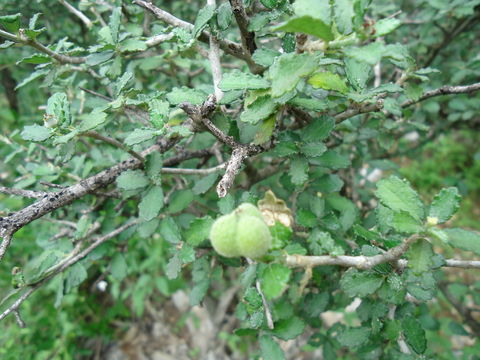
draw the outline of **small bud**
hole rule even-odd
[[[438,224],[438,218],[436,217],[429,217],[431,216],[427,217],[427,225],[430,226],[434,226]]]

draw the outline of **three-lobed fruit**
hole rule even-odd
[[[233,257],[242,256],[252,258],[259,258],[266,254],[271,245],[271,236],[270,231],[263,218],[260,210],[253,205],[248,203],[244,203],[231,213],[220,217],[214,223],[210,231],[210,238],[213,248],[221,255],[227,257]]]

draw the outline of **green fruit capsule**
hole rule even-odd
[[[233,211],[233,213],[222,216],[215,221],[212,226],[210,232],[210,237],[211,243],[216,252],[225,257],[236,257],[241,255],[238,249],[236,239],[236,235],[238,219],[237,215]]]
[[[240,255],[253,259],[261,257],[265,255],[269,249],[272,241],[270,231],[268,227],[264,221],[256,216],[246,215],[242,215],[239,219],[237,225],[236,242]]]
[[[248,215],[254,216],[259,218],[263,220],[263,216],[259,209],[254,205],[250,203],[244,203],[237,207],[235,211],[239,216]]]

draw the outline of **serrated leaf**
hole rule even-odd
[[[72,120],[71,118],[70,105],[68,101],[67,95],[64,93],[55,93],[48,99],[46,113],[48,116],[44,118],[44,122],[53,126],[69,126]]]
[[[200,33],[206,26],[215,13],[215,5],[207,5],[201,9],[198,13],[197,18],[196,18],[193,30],[193,37],[197,37]]]
[[[334,10],[334,16],[335,22],[340,33],[347,35],[352,32],[352,19],[354,15],[353,2],[349,0],[334,0],[333,8]]]
[[[459,209],[461,197],[456,187],[451,187],[449,188],[443,189],[435,196],[430,208],[428,216],[437,219],[439,223],[443,223],[450,219],[455,212]]]
[[[308,178],[308,174],[309,168],[308,161],[303,157],[297,156],[292,159],[290,165],[289,174],[291,178],[292,183],[296,185],[302,185]]]
[[[271,93],[273,97],[277,98],[295,89],[301,78],[305,77],[314,71],[317,65],[315,57],[310,54],[304,54],[288,53],[276,58],[269,71],[269,77],[272,82],[272,88]]]
[[[292,6],[296,15],[301,17],[302,16],[310,16],[322,20],[325,24],[330,25],[331,23],[330,12],[330,6],[329,2],[325,1],[311,0],[296,0]]]
[[[194,186],[193,186],[192,190],[195,195],[203,194],[209,190],[215,183],[219,175],[219,173],[214,173],[203,177],[197,181],[196,181]]]
[[[402,328],[405,339],[408,345],[418,354],[423,354],[426,349],[426,342],[425,331],[422,327],[420,323],[417,319],[410,317],[406,317],[402,322]]]
[[[383,277],[378,274],[371,271],[366,271],[360,272],[353,267],[345,272],[340,281],[340,285],[343,290],[350,297],[364,297],[373,293],[380,288],[384,280]]]
[[[309,143],[305,143],[300,146],[300,151],[305,155],[309,157],[317,157],[322,155],[327,149],[326,145],[324,143],[318,142],[307,142]]]
[[[371,334],[371,329],[366,327],[355,327],[351,328],[347,328],[343,331],[338,334],[337,339],[342,346],[349,347],[355,347],[359,346],[363,344],[367,341]]]
[[[26,125],[20,135],[25,140],[30,141],[41,142],[46,140],[52,136],[52,131],[49,129],[39,125],[35,124],[35,125]]]
[[[112,275],[115,279],[119,281],[123,280],[126,276],[128,272],[128,266],[125,259],[124,255],[120,253],[118,253],[114,255],[110,264],[110,271]]]
[[[350,164],[350,160],[346,155],[340,154],[336,151],[332,150],[328,150],[319,157],[314,159],[313,163],[319,166],[326,167],[332,169],[339,169],[348,167]]]
[[[204,240],[208,239],[209,235],[210,229],[213,223],[213,219],[208,216],[207,217],[199,218],[195,219],[191,222],[189,227],[185,234],[186,239],[187,243],[193,246],[197,246],[201,244]]]
[[[344,93],[348,92],[348,88],[345,82],[339,75],[329,72],[319,72],[310,77],[308,81],[309,84],[316,88],[320,88],[328,90],[332,90]]]
[[[343,50],[345,54],[349,57],[353,58],[358,61],[366,63],[372,66],[379,62],[384,54],[385,50],[385,44],[378,42],[374,42],[365,46],[359,47],[353,47],[347,48]]]
[[[408,263],[408,267],[412,269],[415,274],[420,274],[427,271],[432,267],[433,263],[432,257],[435,255],[433,251],[432,246],[426,239],[420,239],[413,243],[410,247],[407,253]]]
[[[372,67],[364,62],[360,62],[352,58],[345,58],[344,61],[345,65],[345,69],[348,80],[356,90],[361,90],[365,89],[367,81],[370,78]]]
[[[146,177],[144,173],[138,170],[127,170],[120,175],[116,180],[117,186],[124,190],[133,190],[142,188],[148,185],[150,180]]]
[[[275,103],[271,97],[267,95],[268,96],[260,96],[251,104],[244,110],[240,116],[241,121],[255,125],[260,121],[268,117],[273,113],[274,113],[278,105]]]
[[[271,332],[271,334],[283,340],[289,340],[294,339],[303,333],[306,325],[304,321],[300,318],[295,316],[290,318],[282,319],[275,323],[274,328]]]
[[[162,220],[162,221],[160,225],[159,232],[163,239],[167,241],[172,244],[176,244],[180,243],[181,240],[180,233],[178,226],[172,217],[167,217]]]
[[[139,214],[142,219],[146,221],[149,221],[158,216],[160,211],[163,206],[164,200],[164,196],[163,191],[161,186],[153,186],[142,196],[142,200],[139,204]]]
[[[130,145],[129,146],[141,143],[145,141],[153,139],[157,134],[158,136],[158,130],[150,129],[136,129],[126,137],[124,141],[126,145]]]
[[[17,14],[10,15],[0,16],[0,24],[9,32],[16,34],[18,31],[20,27],[20,23],[21,13],[17,13]]]
[[[408,213],[403,211],[393,213],[392,225],[394,229],[398,232],[408,234],[413,234],[418,233],[422,231],[422,226],[420,222]]]
[[[444,229],[448,236],[448,241],[451,246],[459,248],[463,250],[470,251],[474,252],[475,254],[480,255],[480,236],[477,232],[469,231],[462,229],[456,228],[451,229]]]
[[[218,25],[221,30],[226,30],[229,26],[230,25],[233,13],[230,5],[228,2],[224,2],[218,7],[217,12],[217,21]]]
[[[326,41],[330,41],[334,39],[333,33],[328,25],[323,21],[319,19],[308,16],[303,16],[299,17],[293,18],[286,23],[282,25],[276,27],[272,30],[279,31],[290,32],[294,33],[298,32],[307,34],[312,35]]]
[[[321,141],[327,138],[335,126],[335,119],[332,117],[321,117],[313,119],[312,123],[307,126],[302,132],[302,139],[306,141]]]
[[[171,92],[166,95],[167,100],[173,105],[177,105],[182,103],[187,102],[194,105],[200,105],[206,100],[207,96],[206,94],[198,90],[185,87],[174,87]]]
[[[120,7],[117,7],[113,9],[113,10],[109,20],[109,26],[112,39],[114,44],[118,42],[118,34],[119,30],[122,11]]]
[[[102,52],[98,53],[95,53],[91,54],[86,57],[86,64],[92,66],[98,65],[107,61],[113,57],[115,53],[114,51],[107,51]]]
[[[265,89],[271,86],[268,81],[260,76],[238,70],[234,70],[234,71],[224,74],[222,79],[219,84],[219,88],[224,91],[234,90],[257,89]]]
[[[257,49],[254,53],[252,57],[255,63],[265,67],[268,67],[272,65],[276,57],[280,55],[281,54],[277,51],[271,49],[267,49],[261,48],[262,49]]]
[[[423,220],[424,216],[424,207],[417,193],[413,190],[408,182],[395,176],[392,176],[387,179],[380,180],[377,184],[377,188],[376,195],[384,205],[396,212],[404,211],[408,213],[417,220]]]
[[[170,258],[167,264],[166,269],[166,274],[167,278],[172,279],[173,279],[177,278],[181,270],[182,264],[182,262],[180,258],[178,253],[175,254],[175,255]]]
[[[106,122],[107,118],[107,114],[105,112],[93,111],[92,113],[86,114],[82,116],[82,121],[78,129],[80,132],[84,132],[95,129],[96,128],[102,125]]]
[[[286,289],[288,285],[290,278],[292,270],[289,268],[281,264],[269,264],[263,268],[260,274],[259,278],[261,285],[262,290],[266,298],[269,300],[279,297]]]
[[[182,211],[183,210],[193,201],[194,197],[192,190],[188,189],[184,189],[186,190],[181,190],[174,192],[170,199],[169,205],[167,209],[167,212],[172,213],[177,213]]]
[[[126,86],[131,79],[132,79],[134,75],[131,71],[127,71],[116,81],[115,86],[115,92],[116,96],[118,96]]]
[[[143,51],[147,49],[147,45],[145,41],[133,38],[130,38],[123,41],[120,43],[119,50],[122,52],[132,52]]]
[[[78,286],[79,285],[85,280],[87,279],[88,275],[86,270],[82,263],[78,262],[77,262],[69,268],[67,273],[65,277],[65,293],[69,293],[73,288]]]
[[[387,19],[382,19],[377,21],[374,26],[375,30],[375,36],[377,37],[384,36],[388,34],[393,31],[401,25],[403,23],[399,20],[394,18],[385,18]]]
[[[273,340],[271,336],[266,335],[262,335],[259,340],[261,353],[263,360],[285,360],[285,356],[283,351],[277,343]]]
[[[275,128],[276,118],[276,114],[275,114],[263,120],[262,121],[256,133],[254,138],[253,143],[259,145],[263,144],[270,140],[271,137]]]

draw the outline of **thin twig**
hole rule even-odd
[[[123,150],[127,152],[131,155],[143,163],[145,160],[141,155],[134,151],[135,150],[130,149],[120,142],[115,139],[102,135],[95,131],[89,131],[81,133],[82,136],[85,136],[100,140],[113,146]]]
[[[226,163],[221,164],[211,168],[203,169],[197,169],[177,168],[173,168],[163,167],[161,170],[162,173],[169,174],[196,175],[206,175],[214,173],[226,168]]]
[[[65,0],[58,0],[60,3],[66,7],[68,11],[69,11],[76,16],[84,23],[87,28],[91,28],[93,24],[92,23],[90,19],[87,16],[70,4]]]
[[[11,195],[15,195],[30,198],[41,198],[48,194],[47,192],[36,191],[28,190],[13,188],[9,188],[1,186],[0,187],[0,193],[8,194]]]
[[[220,58],[219,43],[217,37],[210,33],[209,39],[209,43],[210,47],[208,54],[211,67],[212,75],[213,79],[214,91],[217,101],[219,101],[223,96],[223,91],[219,88],[219,84],[222,79],[222,74]],[[216,0],[207,0],[207,4],[210,5],[216,6]]]
[[[466,94],[478,91],[480,90],[480,82],[469,85],[465,85],[455,86],[446,85],[436,89],[429,91],[425,92],[417,101],[412,99],[404,101],[401,105],[404,108],[425,100],[432,97],[445,95],[460,94]]]
[[[0,36],[14,42],[19,43],[30,46],[48,55],[61,63],[80,64],[86,61],[86,57],[74,57],[66,55],[56,53],[40,43],[35,40],[33,40],[21,35],[17,36],[6,31],[0,29]]]

